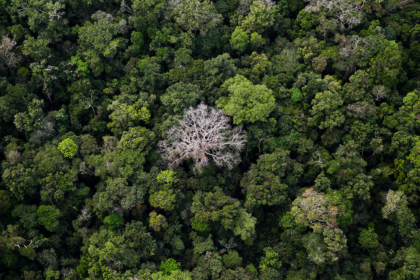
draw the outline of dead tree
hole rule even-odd
[[[240,160],[239,153],[244,147],[246,140],[246,136],[241,127],[231,128],[230,123],[230,117],[224,115],[222,111],[200,104],[197,109],[190,107],[185,113],[182,120],[179,121],[179,125],[173,127],[166,132],[166,140],[160,141],[158,145],[159,151],[163,158],[170,161],[170,167],[177,165],[187,159],[192,159],[195,163],[195,169],[199,171],[204,167],[208,165],[209,159],[211,157],[217,166],[226,166],[231,170]]]

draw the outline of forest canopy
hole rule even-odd
[[[0,0],[0,278],[10,280],[119,280],[234,279],[338,280],[385,279],[420,280],[420,0],[131,0]]]

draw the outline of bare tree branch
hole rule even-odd
[[[167,141],[160,141],[158,145],[162,157],[170,161],[170,166],[179,164],[186,159],[193,159],[195,163],[195,168],[199,171],[209,163],[209,155],[219,167],[225,165],[231,169],[239,162],[239,153],[243,148],[246,141],[246,137],[241,127],[232,128],[229,124],[230,118],[222,113],[222,111],[200,104],[197,109],[191,107],[185,112],[184,116],[179,125],[172,128],[167,132]]]

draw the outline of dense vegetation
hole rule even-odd
[[[260,0],[0,0],[0,7],[0,181],[0,279],[85,279],[282,279],[293,280],[316,279],[352,280],[361,279],[420,279],[420,184],[420,0]]]

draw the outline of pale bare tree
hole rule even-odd
[[[305,7],[305,11],[311,12],[315,12],[320,11],[321,7],[327,8],[329,15],[333,16],[334,20],[339,24],[342,30],[346,29],[350,29],[356,26],[362,22],[363,18],[363,8],[366,1],[364,0],[359,1],[339,0],[303,0],[310,3]]]
[[[0,59],[2,62],[0,65],[1,68],[5,68],[7,69],[16,67],[20,60],[20,58],[16,56],[14,52],[12,52],[13,48],[15,47],[17,43],[15,39],[16,38],[11,39],[5,36],[3,36],[0,47]]]
[[[195,163],[195,169],[199,171],[209,163],[210,156],[218,166],[226,166],[231,169],[240,161],[239,153],[244,147],[246,140],[246,136],[241,127],[231,128],[230,123],[230,117],[224,115],[222,111],[200,104],[197,109],[190,107],[185,113],[182,120],[179,121],[179,126],[175,126],[168,130],[166,134],[167,140],[160,141],[158,145],[161,154],[163,158],[170,161],[170,166],[177,165],[187,159],[192,159]]]
[[[131,6],[127,4],[125,0],[122,0],[120,7],[121,12],[127,12],[133,15],[134,15],[134,13],[140,8],[136,7],[129,7]]]
[[[375,101],[381,101],[379,100],[383,99],[387,98],[388,92],[389,94],[389,89],[382,85],[377,85],[379,86],[374,86],[371,93],[373,96]]]
[[[385,198],[385,205],[382,209],[383,217],[387,219],[389,215],[401,209],[402,208],[407,207],[407,201],[405,196],[403,192],[401,191],[397,191],[389,190]]]
[[[340,48],[339,53],[342,57],[346,58],[350,56],[353,56],[358,49],[358,45],[361,38],[360,37],[356,35],[348,36],[347,37],[339,34],[336,34],[335,38],[336,42],[340,42]]]

